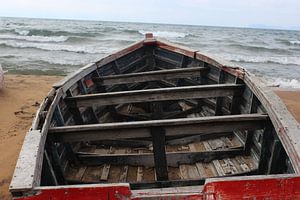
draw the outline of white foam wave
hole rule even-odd
[[[139,30],[139,33],[143,34],[143,35],[147,33],[152,32],[154,36],[168,38],[183,38],[187,36],[188,35],[187,33],[179,32],[162,31],[149,31]]]
[[[69,37],[63,36],[34,36],[18,35],[20,36],[12,35],[0,35],[0,39],[7,39],[24,40],[34,42],[63,42],[67,40],[68,38]]]
[[[26,30],[21,30],[15,29],[14,31],[20,35],[21,35],[25,36],[29,34],[30,31]]]
[[[232,55],[234,54],[229,55],[225,54],[227,55],[222,55],[222,57],[233,62],[237,62],[254,63],[264,63],[290,65],[300,65],[300,61],[299,57],[295,56],[254,56],[236,55]]]
[[[5,45],[10,47],[19,48],[33,48],[50,51],[63,51],[81,53],[93,53],[91,54],[99,53],[103,54],[107,53],[108,50],[107,47],[103,46],[98,46],[100,45],[94,46],[90,46],[88,45],[84,46],[64,45],[56,43],[44,43],[26,42],[22,42],[11,40],[0,40],[0,45]]]
[[[280,78],[272,79],[273,78],[269,79],[268,84],[271,86],[275,86],[283,88],[289,88],[300,89],[300,80],[294,79],[290,79]]]
[[[295,40],[293,41],[289,41],[290,44],[295,45],[300,45],[300,41]]]

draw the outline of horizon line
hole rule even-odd
[[[0,18],[18,18],[23,19],[21,18],[30,19],[36,19],[49,20],[53,20],[80,21],[100,22],[106,22],[125,23],[134,23],[147,24],[166,25],[185,26],[194,26],[211,27],[230,28],[252,29],[267,30],[271,30],[290,31],[300,31],[300,27],[288,28],[280,27],[276,27],[263,24],[252,25],[244,26],[233,26],[219,25],[215,25],[195,24],[189,24],[173,23],[159,22],[161,23],[155,22],[127,21],[121,21],[115,20],[117,21],[107,20],[92,19],[76,18],[58,18],[38,17],[23,17],[17,16],[19,17],[11,16],[0,16]],[[267,26],[265,27],[258,27],[260,26]]]

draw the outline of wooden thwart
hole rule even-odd
[[[101,85],[107,85],[122,84],[135,83],[160,80],[166,79],[165,80],[171,79],[182,78],[189,78],[199,76],[201,72],[206,70],[209,68],[201,67],[193,67],[191,68],[176,69],[162,70],[152,71],[146,72],[132,73],[128,74],[112,75],[95,78],[92,80],[95,82],[101,83]]]
[[[215,133],[230,132],[238,130],[254,130],[263,128],[266,120],[268,119],[268,115],[258,114],[244,114],[242,115],[216,116],[192,118],[173,119],[161,120],[154,120],[133,122],[108,123],[104,124],[82,125],[49,128],[49,134],[53,135],[55,141],[92,141],[103,140],[118,139],[141,138],[151,137],[150,127],[161,127],[165,129],[166,136],[187,135],[193,135]]]
[[[143,166],[152,167],[156,166],[154,162],[154,154],[150,153],[146,153],[140,154],[141,153],[127,154],[106,154],[84,153],[78,153],[79,160],[84,164],[89,165],[98,165],[105,164],[122,165]],[[231,157],[243,154],[243,149],[242,148],[238,149],[234,149],[213,151],[191,152],[170,152],[166,153],[167,165],[173,167],[177,167],[181,164],[193,164],[197,162],[209,162],[215,159],[219,159]]]
[[[240,95],[243,89],[244,85],[242,84],[218,84],[216,85],[208,85],[188,86],[178,87],[164,88],[154,89],[140,90],[130,91],[112,92],[96,94],[82,95],[71,97],[66,98],[67,101],[73,101],[79,107],[101,106],[108,105],[112,105],[130,103],[146,102],[161,101],[171,100],[194,99],[207,98],[227,96],[231,96]]]

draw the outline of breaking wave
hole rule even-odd
[[[143,35],[147,33],[152,32],[154,36],[158,37],[171,38],[183,38],[189,35],[189,34],[181,32],[177,32],[165,31],[149,31],[139,30],[138,32]]]
[[[13,32],[19,35],[26,36],[75,36],[83,36],[92,37],[95,35],[92,33],[90,33],[86,31],[82,32],[78,32],[60,31],[55,31],[43,29],[34,29],[26,30],[18,29],[14,29]]]
[[[270,79],[267,81],[270,86],[275,86],[283,88],[289,88],[300,89],[300,81],[296,79],[289,79],[281,78],[278,78],[274,79]]]
[[[250,56],[238,56],[232,57],[232,55],[230,56],[223,56],[227,59],[233,62],[248,63],[263,63],[272,64],[291,65],[299,65],[300,67],[300,61],[299,57],[294,56],[288,57],[268,57]]]
[[[291,46],[297,45],[295,46],[300,45],[300,41],[298,40],[293,40],[279,39],[275,39],[278,41],[282,43],[283,44]]]
[[[289,41],[290,44],[295,45],[300,45],[300,41],[294,40],[296,41]]]
[[[36,36],[18,35],[0,35],[0,39],[4,39],[22,40],[34,42],[62,42],[67,41],[69,37],[65,36]]]
[[[231,44],[227,46],[232,47],[239,49],[246,50],[254,52],[263,52],[280,53],[291,53],[288,50],[279,48],[271,48],[259,46],[254,46],[238,44]]]
[[[53,43],[41,43],[27,42],[25,43],[13,41],[0,41],[0,45],[3,47],[23,48],[31,48],[43,50],[52,51],[62,51],[80,53],[87,53],[94,54],[99,53],[103,54],[108,53],[108,52],[107,48],[98,46],[97,47],[85,46],[84,46],[62,45]]]

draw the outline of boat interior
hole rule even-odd
[[[56,93],[51,100],[58,98],[52,119],[49,119],[50,127],[48,131],[43,161],[41,181],[42,186],[81,184],[104,183],[129,183],[132,189],[159,188],[180,186],[203,185],[207,178],[216,177],[260,175],[294,173],[293,168],[266,110],[254,93],[234,69],[223,68],[216,62],[211,62],[206,56],[190,56],[186,53],[174,50],[165,43],[159,45],[155,44],[143,45],[113,58],[109,61],[101,61],[94,63],[97,67],[67,87],[63,88],[54,85]]]

